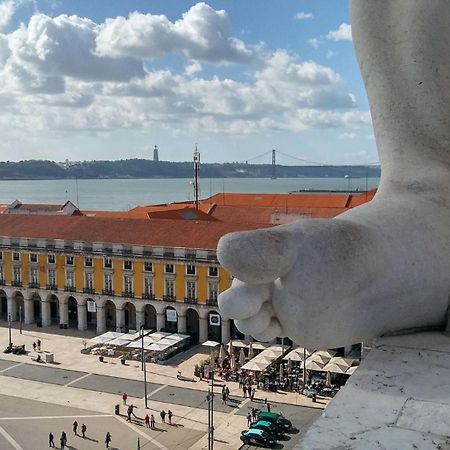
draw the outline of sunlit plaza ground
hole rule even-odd
[[[148,410],[145,411],[143,377],[140,363],[133,360],[122,366],[120,359],[106,358],[102,364],[97,356],[80,354],[86,340],[93,337],[94,333],[48,327],[45,333],[33,326],[23,328],[23,335],[15,326],[11,332],[14,345],[25,344],[28,355],[0,354],[0,449],[31,450],[48,448],[48,432],[53,432],[58,449],[61,432],[65,431],[68,436],[68,448],[82,450],[105,448],[104,440],[107,430],[112,434],[112,448],[121,450],[136,449],[139,437],[140,449],[207,449],[208,402],[206,398],[208,387],[207,381],[182,381],[176,378],[179,370],[185,376],[192,377],[195,365],[207,356],[207,350],[198,346],[171,360],[165,365],[147,363],[147,376]],[[273,410],[282,412],[293,421],[297,431],[278,444],[278,448],[291,449],[309,426],[321,413],[327,402],[320,397],[316,403],[294,392],[276,392],[256,391],[255,401],[242,397],[242,391],[236,382],[228,382],[231,401],[224,405],[220,397],[222,380],[218,379],[214,407],[215,449],[236,449],[241,447],[240,432],[246,428],[246,416],[252,407],[265,409],[264,398],[270,403]],[[54,363],[36,362],[32,345],[37,339],[41,340],[41,355],[45,362],[45,352],[54,353]],[[131,424],[126,422],[126,406],[122,405],[122,392],[128,393],[128,404],[134,403],[136,416]],[[87,425],[87,439],[72,435],[73,420]],[[7,322],[0,322],[0,347],[5,348],[9,341]],[[150,430],[141,422],[146,412],[155,414],[156,430]],[[173,425],[162,424],[159,412],[164,409],[174,412]],[[120,416],[114,415],[114,406],[120,404]]]

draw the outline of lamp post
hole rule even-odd
[[[144,375],[144,386],[145,404],[145,408],[148,409],[147,389],[146,372],[146,364],[144,354],[144,325],[141,325],[140,329],[141,335],[141,349],[142,363],[142,367]]]
[[[214,395],[214,356],[211,350],[210,363],[211,385],[207,396],[208,402],[208,450],[213,450],[214,446],[214,415],[213,417],[214,407],[213,403]]]
[[[8,317],[9,333],[9,346],[11,349],[12,345],[11,330],[11,313],[8,313]]]
[[[19,306],[19,312],[20,328],[20,334],[23,334],[22,329],[23,320],[22,317],[22,306]]]
[[[303,387],[303,391],[306,387],[306,349],[304,346],[303,353]]]

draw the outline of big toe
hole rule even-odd
[[[219,261],[229,272],[241,280],[248,283],[259,284],[268,283],[284,275],[289,271],[298,255],[297,245],[295,245],[295,230],[290,224],[267,229],[230,233],[220,239],[217,251]]]

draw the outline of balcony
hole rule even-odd
[[[206,305],[209,306],[218,306],[218,302],[217,298],[210,298],[206,300]]]
[[[135,295],[134,292],[130,291],[123,291],[122,293],[122,297],[133,298],[134,298]]]
[[[155,295],[153,294],[147,293],[143,293],[142,295],[142,299],[154,300],[155,299]]]
[[[113,296],[115,295],[115,291],[111,289],[103,289],[102,291],[102,295]]]
[[[95,294],[95,289],[91,287],[84,287],[83,289],[83,293],[94,294]]]
[[[171,295],[164,295],[163,298],[164,301],[169,302],[175,302],[175,296]]]
[[[28,285],[29,288],[40,288],[40,283],[38,282],[30,282]]]
[[[17,287],[22,287],[22,282],[20,281],[12,281],[11,285]]]
[[[66,285],[64,288],[64,291],[69,292],[76,292],[76,290],[75,286],[70,286]]]
[[[198,299],[189,297],[185,297],[184,299],[184,303],[191,304],[196,304],[198,303]]]
[[[47,284],[46,287],[47,290],[58,290],[57,285],[53,283],[49,284]]]

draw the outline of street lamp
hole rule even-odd
[[[22,306],[19,306],[19,312],[20,328],[20,334],[24,334],[22,332],[22,323],[23,325],[22,318]]]
[[[140,325],[141,341],[141,347],[142,367],[144,375],[144,386],[145,404],[145,408],[148,409],[147,389],[146,372],[146,364],[144,354],[144,325]]]
[[[210,367],[211,385],[207,395],[208,405],[208,450],[213,450],[214,444],[214,415],[213,417],[214,407],[213,403],[214,395],[214,356],[211,350],[210,363]]]
[[[12,346],[11,329],[11,313],[8,313],[8,317],[9,333],[9,348],[13,347]]]

